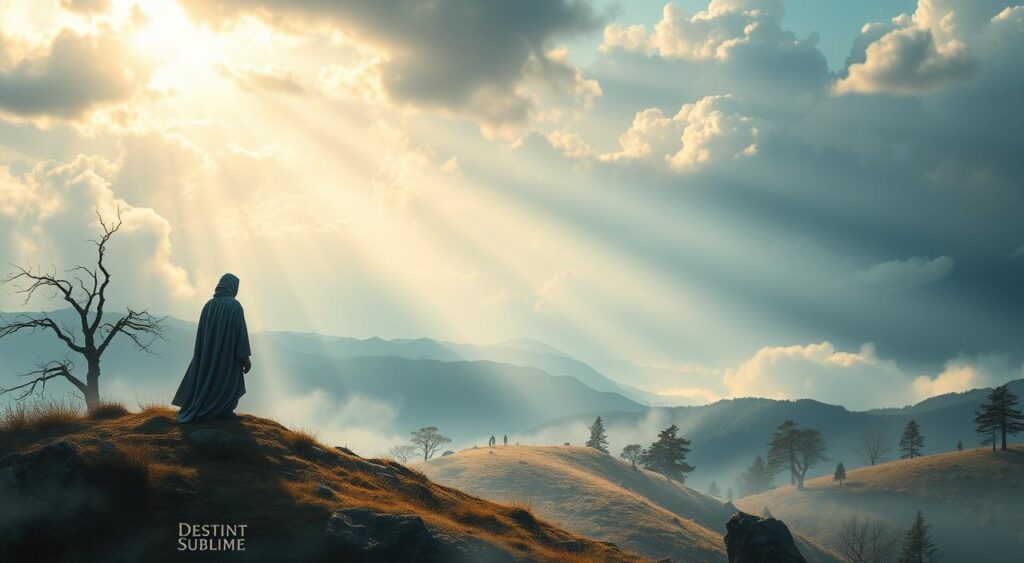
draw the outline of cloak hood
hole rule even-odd
[[[233,297],[237,296],[240,281],[238,277],[230,273],[225,273],[220,279],[215,289],[214,297],[221,297],[226,296]]]

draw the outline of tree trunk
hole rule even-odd
[[[84,397],[86,402],[87,410],[91,413],[99,404],[100,397],[99,392],[99,383],[100,371],[99,358],[94,359],[88,359],[88,370],[86,378],[86,388],[84,393]]]
[[[1001,451],[1007,451],[1006,426],[1004,422],[1001,426]]]

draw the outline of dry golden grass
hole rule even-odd
[[[101,402],[93,409],[88,413],[89,417],[95,419],[114,419],[129,414],[128,408],[121,402],[105,400]]]
[[[34,397],[6,405],[0,413],[0,433],[6,433],[33,430],[57,428],[78,422],[83,418],[84,410],[78,401],[64,398],[54,398]]]
[[[664,477],[650,472],[635,470],[628,464],[589,448],[556,446],[549,447],[510,446],[504,447],[469,449],[416,466],[435,480],[506,504],[512,518],[525,527],[532,519],[546,519],[589,538],[610,542],[652,558],[672,557],[683,561],[722,560],[725,556],[723,540],[725,517],[720,503],[688,488],[667,482]]]
[[[933,527],[933,534],[940,548],[949,555],[946,559],[989,554],[999,560],[1003,552],[994,551],[1007,542],[1024,547],[1024,527],[1019,525],[1021,509],[1024,504],[1024,446],[1013,446],[1009,452],[996,452],[983,448],[925,456],[911,460],[902,460],[847,471],[847,479],[840,488],[829,476],[809,480],[803,492],[787,486],[736,501],[738,508],[758,514],[764,506],[794,529],[826,544],[830,542],[841,523],[854,515],[881,520],[899,531],[908,526],[917,510],[922,510]]]
[[[473,497],[460,491],[435,484],[419,474],[391,461],[362,459],[319,444],[312,432],[290,430],[273,421],[245,415],[238,421],[217,420],[179,426],[173,423],[174,411],[160,405],[144,405],[140,411],[115,418],[67,418],[65,426],[35,427],[38,417],[17,415],[9,430],[0,433],[0,451],[29,450],[61,438],[79,444],[90,468],[124,482],[125,500],[145,518],[133,517],[131,537],[141,543],[139,560],[167,559],[166,545],[174,545],[178,522],[248,523],[247,553],[262,561],[314,560],[321,556],[323,527],[333,511],[343,507],[366,507],[380,512],[418,514],[430,526],[449,535],[472,536],[499,546],[515,558],[542,561],[636,561],[636,557],[609,546],[581,538],[545,522],[525,506],[509,506]],[[245,437],[250,453],[243,457],[207,456],[187,435],[205,428],[220,429]],[[93,540],[110,544],[93,546],[94,550],[120,550],[121,534],[103,534]],[[316,444],[334,458],[326,462],[300,452]],[[584,547],[582,553],[570,554],[558,545],[565,540],[580,540]],[[334,490],[332,498],[323,498],[315,493],[320,483]],[[381,465],[391,468],[390,476],[379,471]]]

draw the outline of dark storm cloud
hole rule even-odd
[[[941,20],[945,10],[959,10],[961,25],[936,33],[927,49],[958,40],[968,59],[947,48],[932,70],[917,57],[935,53],[895,49],[902,60],[867,91],[837,96],[831,86],[850,73],[832,77],[811,47],[773,39],[745,60],[735,48],[723,57],[694,57],[678,50],[608,49],[592,70],[605,92],[595,107],[598,122],[621,123],[625,132],[633,114],[659,107],[665,115],[710,96],[732,94],[746,103],[744,114],[761,124],[755,154],[707,153],[718,166],[673,170],[665,161],[690,142],[706,143],[706,137],[646,137],[665,148],[646,157],[601,159],[601,151],[573,150],[572,157],[587,160],[594,180],[672,217],[680,232],[671,240],[643,225],[632,225],[613,216],[550,201],[537,202],[540,207],[558,206],[558,213],[631,256],[642,257],[666,276],[701,286],[705,298],[725,293],[737,306],[711,319],[697,319],[703,329],[677,333],[680,348],[699,361],[728,362],[763,345],[830,341],[845,351],[873,341],[883,357],[896,359],[911,370],[934,370],[952,356],[1002,350],[1024,359],[1024,302],[1018,298],[1024,277],[1024,261],[1006,258],[1024,241],[1024,196],[1019,136],[1024,124],[1024,78],[1019,71],[1019,54],[1024,46],[1024,10],[952,0],[928,3],[918,19],[867,27],[851,51],[850,64],[871,64],[883,36],[903,28],[917,31],[931,19]],[[709,255],[683,226],[689,221],[714,223],[715,253]],[[737,134],[723,113],[700,128],[726,137]],[[706,356],[723,337],[735,343],[725,356]],[[784,61],[790,72],[758,72],[766,60]],[[737,329],[755,324],[764,327],[756,336]],[[608,146],[592,134],[582,140]]]
[[[382,86],[392,100],[418,106],[469,114],[494,124],[525,121],[534,101],[518,89],[531,68],[530,61],[552,62],[546,53],[553,39],[593,30],[600,23],[588,3],[576,0],[531,0],[516,2],[501,1],[440,0],[431,2],[356,0],[337,2],[322,0],[260,0],[252,2],[237,0],[185,0],[184,4],[195,18],[216,25],[227,25],[245,15],[260,17],[269,24],[286,28],[327,26],[338,29],[347,35],[382,48],[388,52],[388,57],[376,65]]]
[[[0,71],[0,111],[20,117],[55,117],[65,119],[77,118],[102,105],[126,100],[140,87],[145,84],[148,71],[145,66],[130,59],[131,55],[114,36],[107,34],[95,36],[79,35],[70,31],[62,31],[54,40],[47,53],[18,61]]]

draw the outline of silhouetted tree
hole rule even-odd
[[[768,505],[764,505],[762,510],[761,515],[764,518],[774,518],[773,514],[772,514],[767,506]]]
[[[631,463],[633,468],[636,469],[637,462],[640,461],[643,455],[644,451],[641,445],[637,444],[629,444],[623,448],[620,454],[621,458],[629,460]]]
[[[1018,397],[1008,389],[1007,384],[995,388],[989,395],[987,403],[983,404],[975,419],[977,432],[987,436],[983,443],[991,442],[994,452],[996,445],[996,437],[1001,438],[1001,450],[1007,450],[1007,435],[1014,435],[1024,430],[1024,415],[1014,407],[1018,404]]]
[[[902,453],[901,459],[920,457],[924,444],[924,438],[917,423],[912,418],[908,423],[899,440],[899,448]]]
[[[770,490],[774,485],[774,477],[772,472],[765,463],[761,455],[757,455],[752,463],[740,477],[739,483],[742,495],[747,496]]]
[[[418,448],[411,444],[395,445],[389,449],[386,455],[391,458],[402,463],[408,462],[411,458],[417,454]]]
[[[898,534],[879,520],[861,519],[855,515],[839,524],[838,530],[832,542],[832,547],[844,560],[853,563],[883,563],[892,561],[898,541]]]
[[[607,444],[608,446],[608,441],[601,417],[599,415],[590,427],[590,436],[585,445],[605,453],[608,453]]]
[[[936,561],[937,550],[932,542],[928,531],[930,527],[925,521],[922,512],[918,511],[913,524],[904,536],[901,553],[899,559],[899,563],[923,563]]]
[[[855,451],[865,464],[873,466],[889,451],[889,447],[882,433],[876,430],[865,431],[861,437]]]
[[[66,271],[66,276],[60,277],[55,270],[48,273],[20,266],[0,283],[16,285],[26,305],[39,291],[54,299],[58,298],[69,304],[78,324],[74,329],[45,313],[17,315],[10,320],[0,316],[0,339],[22,331],[33,333],[38,330],[53,333],[68,349],[84,358],[86,366],[85,380],[73,374],[76,366],[68,359],[40,363],[35,370],[22,375],[30,379],[26,383],[9,388],[0,388],[0,395],[18,390],[22,391],[16,398],[21,400],[36,391],[43,392],[47,381],[56,378],[63,378],[72,384],[82,395],[87,407],[91,412],[100,401],[99,383],[102,355],[118,335],[123,335],[134,343],[137,350],[152,353],[152,345],[157,338],[163,338],[163,317],[155,317],[145,310],[138,311],[128,308],[125,314],[112,322],[104,322],[111,275],[104,262],[109,241],[122,227],[121,214],[118,209],[116,221],[108,224],[97,211],[98,221],[103,232],[98,239],[92,240],[97,250],[95,268],[78,266]]]
[[[453,440],[439,433],[437,427],[432,426],[430,427],[424,427],[412,432],[411,442],[417,451],[422,452],[424,462],[433,457],[439,448]]]
[[[844,466],[842,462],[839,462],[836,467],[833,476],[833,480],[839,482],[840,488],[842,485],[842,481],[846,479],[846,471]]]
[[[809,429],[798,429],[795,422],[787,420],[776,430],[769,445],[767,464],[772,474],[789,470],[791,478],[791,484],[795,484],[801,491],[804,487],[804,482],[807,471],[817,463],[827,460],[824,454],[826,447],[817,430]]]
[[[710,485],[708,490],[708,494],[714,497],[720,497],[721,492],[718,485],[716,481],[713,480]]]
[[[962,440],[958,440],[957,445],[957,450],[962,452],[963,448]]]
[[[645,451],[641,461],[646,468],[661,473],[671,482],[672,476],[676,476],[681,482],[685,482],[686,473],[692,472],[695,468],[684,461],[689,451],[690,440],[677,436],[678,428],[674,423],[672,425],[659,433],[658,439]]]
[[[734,495],[733,490],[731,487],[727,489],[726,495],[726,499],[730,502],[734,500]]]

